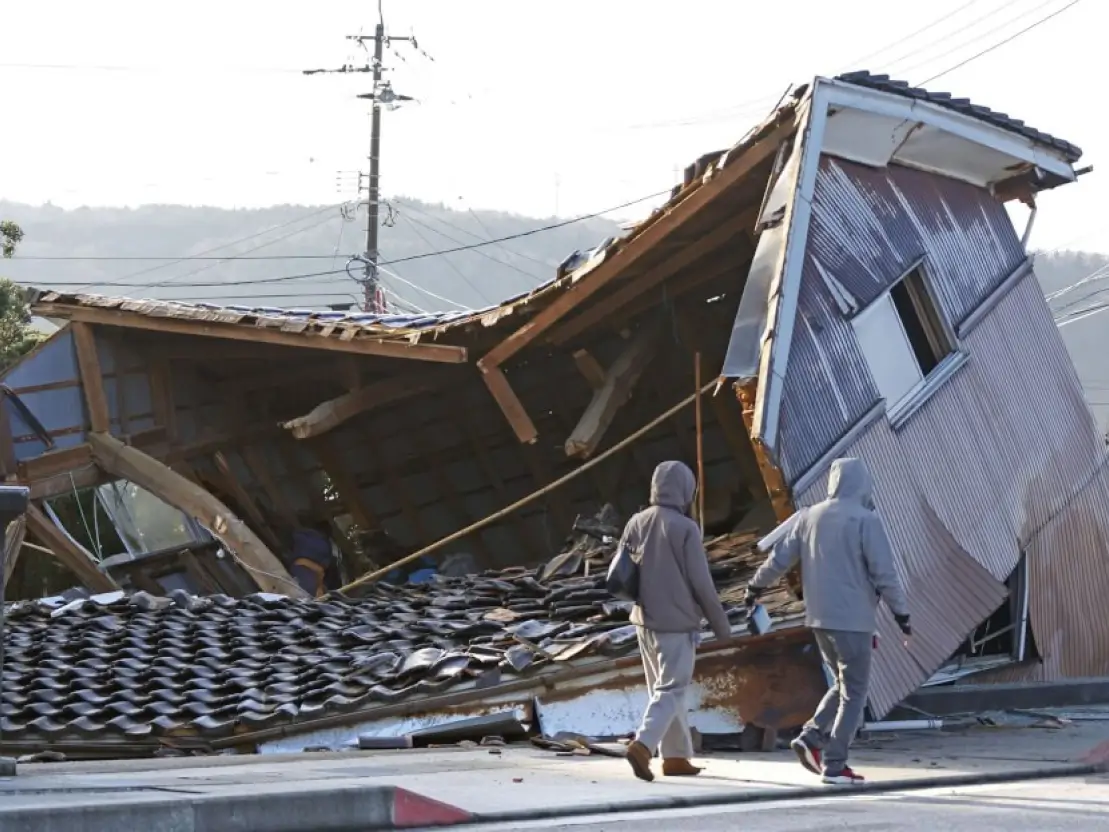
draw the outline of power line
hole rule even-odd
[[[1082,0],[1072,0],[1068,4],[1019,31],[979,52],[947,69],[920,82],[921,85],[930,83],[988,54],[1022,36],[1078,4]]]
[[[517,272],[527,277],[531,280],[545,280],[546,276],[538,276],[512,263],[501,260],[480,249],[475,249],[472,253],[480,256],[492,262]],[[415,226],[420,226],[446,239],[459,245],[466,245],[464,242],[414,217],[408,216],[407,220]],[[477,239],[484,240],[481,236],[470,234]],[[504,249],[503,245],[498,247]],[[425,239],[421,234],[421,239]]]
[[[878,50],[857,58],[845,64],[838,72],[842,72],[859,68],[862,64],[932,29],[982,0],[970,0],[954,10],[936,19],[931,22],[894,42]]]
[[[486,303],[491,303],[490,299],[454,264],[449,255],[444,257],[443,262],[462,279],[462,280],[480,299]],[[435,248],[423,233],[419,229],[415,218],[408,218],[412,225],[412,229],[429,248]]]

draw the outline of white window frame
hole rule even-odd
[[[879,314],[885,309],[891,313],[904,340],[904,347],[916,368],[918,378],[893,401],[885,397],[874,367],[861,339],[859,343],[869,372],[886,404],[887,419],[895,429],[905,424],[968,360],[954,327],[939,302],[933,279],[924,256],[915,261],[875,299],[850,319],[858,340],[860,323],[865,324],[870,316]],[[931,305],[943,337],[951,351],[926,375],[920,366],[905,329],[904,322],[892,299],[892,291],[912,275],[919,272],[927,300]]]

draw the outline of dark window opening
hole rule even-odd
[[[1035,659],[1039,658],[1028,616],[1027,591],[1028,571],[1024,555],[1006,581],[1009,593],[1005,601],[993,614],[977,627],[958,653],[969,657],[992,656],[1007,656],[1018,661]]]
[[[941,320],[938,310],[929,292],[921,269],[915,269],[891,289],[891,298],[904,327],[907,336],[922,373],[926,377],[936,368],[951,351],[951,344]]]

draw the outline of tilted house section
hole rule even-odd
[[[1109,672],[1109,624],[1084,618],[1109,588],[1109,496],[1105,452],[1077,378],[1003,200],[1016,196],[1033,205],[1036,191],[1073,180],[1079,149],[987,109],[860,73],[814,86],[804,138],[782,171],[789,191],[772,234],[763,233],[758,254],[772,263],[759,283],[752,274],[740,307],[724,375],[758,381],[753,435],[778,465],[797,505],[810,505],[825,497],[828,464],[836,456],[860,456],[874,472],[877,504],[887,524],[909,592],[917,636],[904,651],[888,613],[883,619],[870,705],[883,714],[931,675],[1005,601],[1014,659],[1026,660],[1000,678],[1051,678]]]

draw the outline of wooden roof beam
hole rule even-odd
[[[27,529],[40,543],[49,548],[59,562],[71,571],[86,588],[96,593],[109,592],[119,589],[115,581],[108,575],[100,570],[92,554],[74,541],[64,532],[35,504],[30,503],[26,512]]]
[[[613,293],[588,307],[553,330],[548,339],[558,345],[562,345],[594,326],[608,321],[614,313],[618,313],[660,284],[684,271],[700,266],[702,262],[716,274],[715,266],[710,267],[708,262],[715,251],[750,232],[757,220],[757,208],[748,211],[736,218],[731,217],[693,243],[683,247],[674,255],[636,278],[628,281]],[[737,266],[741,263],[737,257]]]
[[[110,415],[103,384],[102,374],[94,332],[91,326],[86,322],[75,320],[69,325],[72,330],[81,383],[87,407],[91,430],[99,434],[110,431]]]
[[[106,471],[141,486],[165,502],[194,517],[231,551],[263,591],[303,598],[308,596],[288,573],[283,563],[243,521],[237,517],[218,499],[195,483],[188,480],[159,461],[107,434],[91,434],[89,441],[95,460]]]
[[[605,374],[604,383],[594,391],[593,397],[578,423],[564,444],[566,456],[587,459],[595,452],[619,409],[631,396],[636,384],[657,350],[659,338],[657,326],[648,326],[641,330],[627,345]]]
[[[284,422],[282,426],[298,439],[309,439],[323,435],[361,414],[386,405],[395,403],[432,390],[441,382],[439,378],[414,379],[408,376],[397,376],[366,385],[319,404],[306,415]]]
[[[503,364],[549,330],[580,304],[636,265],[658,245],[672,235],[688,231],[719,196],[746,178],[754,169],[772,156],[780,144],[795,131],[794,118],[788,118],[751,146],[742,151],[732,163],[716,173],[687,197],[588,273],[582,275],[551,303],[491,350],[476,363],[490,381],[489,371]]]
[[[483,380],[521,444],[531,444],[537,441],[538,431],[523,404],[513,389],[500,366],[481,367]]]
[[[49,303],[34,304],[33,313],[46,317],[67,318],[71,321],[192,336],[330,351],[351,354],[374,355],[391,358],[401,358],[455,364],[467,362],[466,347],[438,344],[411,343],[401,340],[392,340],[366,335],[356,335],[348,340],[309,332],[293,333],[259,326],[162,317],[153,317],[126,311]]]

